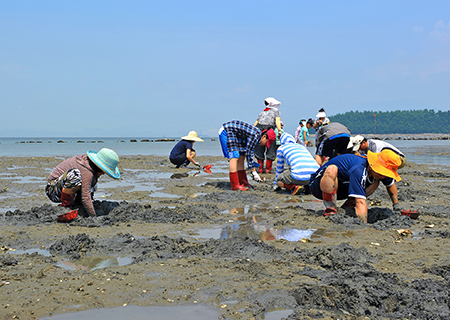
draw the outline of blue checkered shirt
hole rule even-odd
[[[259,142],[261,137],[261,131],[256,127],[250,124],[243,121],[237,120],[233,120],[223,124],[223,127],[227,134],[227,148],[229,152],[237,151],[240,153],[245,153],[249,169],[250,168],[256,167],[256,163],[253,160],[253,154],[254,150]]]

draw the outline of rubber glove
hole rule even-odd
[[[393,205],[393,209],[395,213],[401,213],[401,212],[403,209],[401,205],[399,204],[401,203],[396,202],[398,203],[394,203]]]
[[[252,171],[251,173],[252,177],[253,180],[257,182],[261,182],[262,180],[258,173],[256,171]]]
[[[200,163],[196,162],[195,161],[194,165],[200,168],[201,167]]]

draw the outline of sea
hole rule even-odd
[[[172,148],[181,138],[154,137],[152,138],[110,138],[92,137],[90,138],[0,138],[0,157],[21,157],[60,156],[66,158],[92,150],[99,150],[105,147],[114,150],[119,156],[144,155],[168,156]],[[429,164],[445,166],[450,166],[450,140],[408,140],[386,140],[404,153],[408,161],[419,164]],[[221,146],[218,138],[204,138],[204,142],[195,142],[194,147],[198,156],[222,156]],[[307,147],[313,156],[315,152],[315,147]]]

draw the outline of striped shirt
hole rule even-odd
[[[310,153],[303,145],[296,144],[293,136],[287,133],[283,133],[280,139],[281,141],[281,145],[277,151],[277,168],[275,181],[277,181],[277,176],[284,171],[285,164],[291,168],[291,175],[295,180],[304,181],[309,181],[311,174],[315,173],[318,170],[319,166]]]
[[[249,168],[257,167],[253,160],[253,156],[254,150],[259,142],[261,137],[261,130],[252,125],[243,121],[237,120],[233,120],[223,124],[223,127],[227,134],[227,148],[230,153],[237,150],[240,154],[245,152],[245,154]]]

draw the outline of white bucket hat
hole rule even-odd
[[[350,140],[347,148],[350,149],[351,147],[353,152],[354,150],[354,152],[359,150],[360,145],[364,139],[364,137],[360,135],[357,135],[353,137],[350,137]]]
[[[200,138],[199,138],[196,131],[190,131],[188,135],[186,136],[181,137],[181,139],[191,141],[201,141],[199,142],[204,141]]]
[[[316,116],[316,118],[326,117],[326,113],[323,111],[319,112],[318,113]]]

